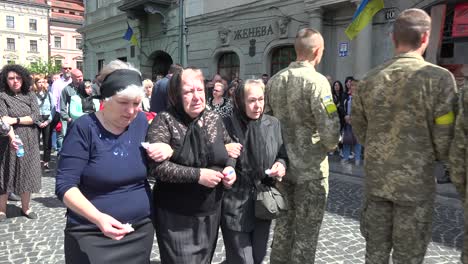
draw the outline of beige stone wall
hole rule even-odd
[[[32,62],[40,60],[46,61],[48,56],[48,9],[39,7],[28,6],[2,2],[0,2],[0,67],[2,67],[10,61],[24,65],[28,65]],[[7,38],[13,38],[15,41],[15,50],[7,50]],[[7,16],[14,16],[14,28],[7,28],[6,21]],[[37,30],[30,30],[29,25],[29,19],[36,19]],[[37,52],[31,51],[30,46],[31,39],[37,41]]]

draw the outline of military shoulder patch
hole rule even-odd
[[[331,95],[329,95],[322,98],[322,101],[328,114],[331,114],[337,111],[336,105],[334,103]]]
[[[435,119],[435,124],[440,125],[448,125],[453,123],[455,118],[454,112],[452,111],[450,111],[450,112],[444,115],[440,116]]]

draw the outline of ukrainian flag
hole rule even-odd
[[[133,45],[138,46],[138,41],[135,34],[134,34],[133,30],[129,24],[127,21],[127,23],[128,27],[126,32],[122,39],[124,39],[131,42]]]
[[[354,15],[351,23],[345,31],[346,34],[351,40],[356,37],[361,30],[365,28],[367,24],[371,21],[374,15],[379,11],[384,8],[384,0],[362,0],[359,6]]]

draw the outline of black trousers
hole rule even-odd
[[[51,138],[52,134],[52,125],[53,121],[46,126],[42,128],[41,129],[38,125],[38,141],[40,144],[41,140],[41,136],[42,134],[43,152],[44,150],[43,159],[41,159],[45,162],[49,162],[51,157],[51,146],[52,142]],[[48,117],[49,116],[41,116],[41,122],[47,121]]]
[[[269,235],[271,223],[273,221],[257,219],[256,218],[254,230],[250,232],[241,232],[232,230],[222,224],[221,226],[226,254],[226,264],[261,264],[267,253]]]
[[[161,264],[210,264],[216,247],[220,218],[221,206],[215,214],[206,216],[189,216],[177,214],[160,208],[156,208],[155,215],[155,223],[156,235],[160,252]]]
[[[91,226],[75,226],[71,227],[67,226],[65,229],[65,239],[64,243],[65,259],[65,264],[126,264],[130,263],[141,264],[149,264],[154,237],[154,230],[151,219],[147,218],[132,225],[135,231],[126,235],[122,240],[113,240],[105,236],[97,227]]]

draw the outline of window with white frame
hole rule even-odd
[[[15,25],[14,16],[6,16],[6,22],[7,28],[15,28]]]
[[[11,51],[15,51],[15,39],[13,38],[7,38],[7,50]]]
[[[54,36],[54,47],[57,48],[61,48],[61,37],[59,36]]]
[[[29,30],[32,31],[37,31],[37,20],[35,19],[29,19]]]
[[[82,39],[80,38],[76,38],[76,49],[81,49],[82,43]]]
[[[30,52],[36,52],[38,51],[37,40],[30,40]]]

